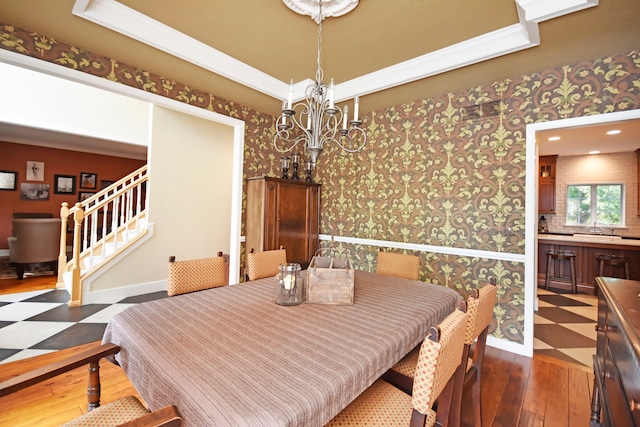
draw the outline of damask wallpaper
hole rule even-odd
[[[387,242],[411,243],[449,249],[445,251],[420,252],[422,267],[421,279],[457,289],[465,298],[470,290],[495,277],[500,288],[491,335],[518,343],[523,343],[524,264],[485,257],[453,255],[456,249],[516,254],[524,254],[525,168],[525,134],[526,124],[640,108],[640,51],[595,59],[446,94],[372,112],[362,118],[369,139],[366,149],[356,154],[346,154],[329,145],[320,156],[315,179],[322,184],[321,234]],[[4,49],[35,57],[246,121],[244,177],[263,175],[278,176],[280,155],[272,147],[273,117],[151,73],[29,31],[2,24],[0,43]],[[375,271],[376,246],[343,243],[336,243],[335,251],[350,257],[358,269]]]

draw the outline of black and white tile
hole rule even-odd
[[[134,304],[166,297],[166,291],[128,298],[112,304],[91,304],[79,307],[68,307],[69,293],[65,290],[41,290],[14,294],[0,295],[0,364],[9,362],[95,341],[101,340],[107,323],[112,316]]]
[[[534,326],[534,353],[546,355],[558,359],[592,368],[592,356],[596,350],[597,296],[582,294],[560,294],[538,288],[538,310],[535,315]]]

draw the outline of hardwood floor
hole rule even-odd
[[[56,289],[57,277],[53,275],[46,275],[48,276],[26,277],[22,280],[14,279],[4,279],[0,280],[0,294],[8,294],[31,291],[49,289]]]
[[[593,374],[590,369],[544,356],[536,355],[531,359],[508,352],[487,347],[482,373],[482,405],[484,426],[523,427],[527,426],[568,427],[589,425],[590,399],[593,387]],[[0,399],[0,425],[23,426],[56,426],[78,416],[86,410],[87,368],[83,367],[9,396]],[[103,360],[101,364],[102,402],[106,403],[120,397],[137,393],[120,368]],[[0,381],[59,359],[70,353],[100,344],[96,342],[86,345],[0,365]],[[471,398],[468,393],[464,398],[462,419],[464,427],[472,426]],[[5,292],[8,288],[7,280],[0,282],[0,292]],[[46,280],[33,280],[33,286],[46,286]],[[22,280],[18,292],[27,291],[26,283]],[[49,279],[49,287],[55,287],[55,280]]]

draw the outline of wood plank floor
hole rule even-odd
[[[569,427],[586,426],[589,422],[590,398],[593,385],[593,374],[586,368],[542,356],[536,356],[532,359],[488,347],[482,372],[482,405],[484,426],[524,427],[529,426]],[[57,426],[78,416],[86,410],[86,393],[87,369],[83,367],[9,396],[0,399],[0,425],[23,426]],[[120,397],[137,393],[120,368],[103,360],[101,364],[102,402],[106,403]],[[0,382],[27,370],[58,360],[66,354],[100,344],[96,342],[79,347],[0,365]],[[471,400],[467,393],[463,402],[463,426],[472,426]]]
[[[482,406],[484,426],[523,427],[527,426],[568,427],[589,425],[590,399],[593,387],[593,373],[587,368],[539,355],[529,358],[493,348],[487,347],[482,373]],[[86,411],[86,394],[87,368],[79,368],[73,371],[9,396],[0,399],[0,425],[23,426],[56,426],[74,418]],[[102,402],[106,403],[120,397],[137,393],[120,368],[105,361],[101,362]],[[97,342],[28,359],[0,365],[0,381],[59,359],[73,352],[100,344]],[[462,419],[464,427],[473,426],[470,395],[464,397]],[[0,292],[6,292],[10,286],[0,286]],[[22,283],[18,292],[28,291]]]

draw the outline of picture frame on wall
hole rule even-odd
[[[101,180],[100,183],[100,190],[103,190],[116,182],[117,181],[109,180]]]
[[[97,187],[97,174],[93,173],[81,172],[80,175],[80,188],[92,189],[96,189]]]
[[[6,171],[2,170],[0,173],[0,190],[4,190],[15,191],[17,188],[17,172],[10,171]]]
[[[95,192],[80,191],[78,201],[81,202],[89,198],[95,194],[97,193]]]
[[[26,181],[44,181],[44,171],[45,163],[38,161],[27,161],[26,174]]]
[[[50,189],[50,185],[48,184],[25,183],[21,183],[20,199],[24,201],[45,201],[49,200]]]
[[[56,174],[54,177],[54,194],[75,194],[76,190],[76,176],[70,175],[60,175]]]

